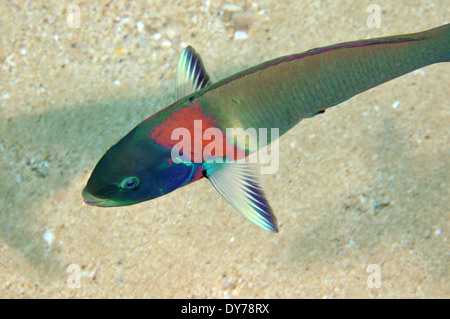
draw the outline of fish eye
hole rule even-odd
[[[122,189],[129,190],[136,188],[139,184],[139,180],[137,177],[133,176],[123,179],[122,182],[121,181],[120,186]]]

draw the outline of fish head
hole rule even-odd
[[[137,127],[107,151],[94,169],[82,193],[85,203],[95,206],[108,207],[131,205],[156,198],[172,191],[192,181],[195,171],[200,168],[191,163],[174,163],[171,158],[171,152],[139,132]]]

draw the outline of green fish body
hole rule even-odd
[[[184,50],[178,63],[176,81],[178,101],[155,114],[136,127],[106,153],[96,166],[83,192],[86,203],[99,206],[117,206],[134,204],[161,196],[204,177],[208,178],[221,195],[246,218],[265,229],[272,231],[278,231],[276,219],[260,185],[258,172],[255,166],[239,161],[267,144],[256,143],[253,135],[249,135],[246,141],[237,141],[235,136],[229,134],[227,129],[240,128],[245,131],[267,129],[266,141],[273,141],[305,118],[310,118],[360,93],[415,70],[431,64],[450,61],[450,24],[424,32],[337,44],[271,60],[214,83],[210,79],[198,54],[190,47]],[[183,140],[184,133],[190,136],[189,140]]]

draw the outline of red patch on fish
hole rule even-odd
[[[150,132],[151,139],[160,145],[168,149],[175,149],[193,162],[200,163],[210,156],[221,158],[222,157],[231,158],[235,160],[243,157],[243,151],[231,144],[227,144],[225,133],[217,127],[219,123],[212,116],[203,114],[200,103],[196,102],[186,107],[176,110],[162,122]]]

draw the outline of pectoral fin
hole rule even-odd
[[[177,65],[175,81],[175,94],[176,100],[180,99],[212,83],[210,77],[206,71],[200,56],[190,45],[182,51]]]
[[[250,221],[266,230],[278,232],[277,221],[260,185],[260,179],[258,171],[258,167],[247,163],[234,163],[212,163],[210,164],[204,163],[205,175],[216,189],[237,211]]]

